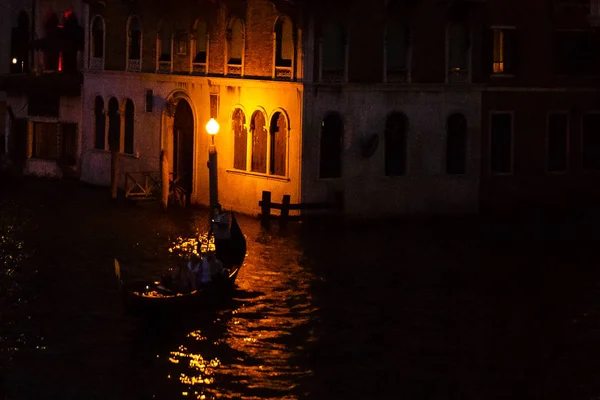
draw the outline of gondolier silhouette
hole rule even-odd
[[[221,205],[217,204],[213,212],[213,217],[211,223],[211,228],[209,234],[214,237],[214,241],[216,254],[216,258],[222,261],[226,258],[230,246],[231,232],[229,224],[230,222],[229,215],[223,211]]]

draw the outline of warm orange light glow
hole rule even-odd
[[[13,58],[12,61],[13,64],[17,64],[17,60],[18,62],[17,58]]]
[[[58,67],[58,71],[62,71],[63,55],[63,53],[61,52],[59,52]]]
[[[206,128],[207,132],[211,135],[216,135],[218,132],[220,128],[220,126],[218,122],[213,118],[211,118],[206,125]]]
[[[493,50],[494,54],[493,73],[504,73],[504,31],[497,29],[494,32],[494,37]]]

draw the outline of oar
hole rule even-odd
[[[115,275],[117,279],[119,290],[121,290],[123,285],[123,283],[121,277],[121,270],[120,265],[117,259],[115,257],[114,262],[114,267]]]

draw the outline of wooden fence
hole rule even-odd
[[[156,200],[160,194],[161,182],[160,172],[156,171],[144,171],[142,172],[131,172],[125,173],[125,195],[127,199],[134,200]]]
[[[259,207],[261,207],[261,213],[259,214],[259,218],[264,226],[268,226],[271,220],[279,220],[280,225],[284,225],[289,221],[298,221],[304,219],[307,215],[290,215],[291,210],[343,210],[343,199],[341,195],[342,194],[336,195],[336,201],[332,203],[311,203],[291,204],[290,195],[283,195],[282,202],[280,203],[273,203],[271,200],[271,191],[262,191],[262,198],[259,202]],[[271,210],[280,210],[280,214],[272,214]]]

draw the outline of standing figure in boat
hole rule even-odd
[[[214,241],[216,252],[216,258],[219,260],[223,260],[229,250],[231,236],[231,232],[229,224],[230,220],[228,214],[222,210],[221,205],[218,203],[213,213],[214,216],[212,220],[211,229],[209,233],[209,237],[212,233],[214,237]]]

